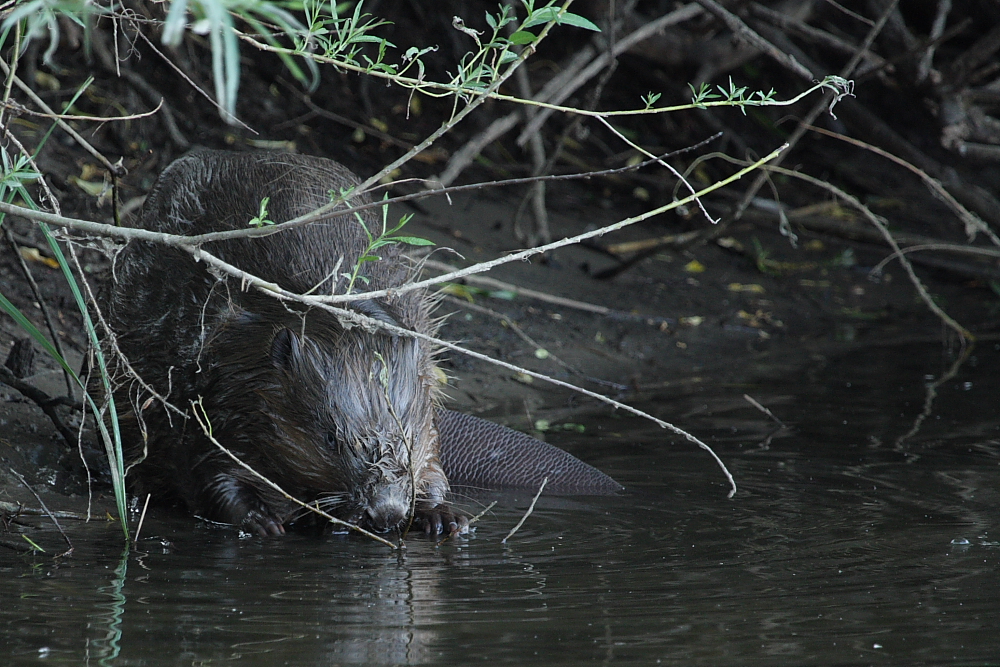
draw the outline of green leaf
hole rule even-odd
[[[582,28],[593,31],[600,32],[600,28],[595,24],[582,16],[568,12],[561,15],[559,13],[560,7],[549,6],[538,10],[533,13],[520,28],[525,29],[554,21],[558,24],[569,25]]]
[[[345,42],[349,44],[356,43],[373,43],[384,44],[389,47],[395,48],[395,45],[377,36],[365,35],[359,35],[351,38]]]
[[[522,31],[518,31],[510,35],[509,39],[512,44],[521,45],[529,44],[535,41],[537,35],[523,30]]]
[[[565,24],[597,32],[601,32],[600,28],[595,24],[589,20],[579,15],[567,12],[560,16],[558,20],[558,24]]]
[[[431,246],[435,245],[433,241],[417,237],[401,236],[396,236],[389,239],[391,242],[400,243],[416,246]]]
[[[398,231],[410,221],[413,217],[413,213],[409,213],[402,216],[399,221],[397,225],[387,232],[386,234],[389,235],[393,234]]]
[[[556,19],[559,9],[558,7],[546,7],[535,11],[532,14],[521,27],[524,29],[548,23]]]
[[[395,241],[393,239],[385,237],[380,237],[372,242],[366,252],[367,253],[388,245],[392,245]]]
[[[252,227],[260,227],[266,225],[271,225],[276,224],[271,220],[267,218],[267,208],[271,197],[264,197],[260,202],[258,215],[249,221],[249,225]]]
[[[27,536],[22,534],[22,538],[29,543],[34,551],[38,552],[45,553],[45,550]]]

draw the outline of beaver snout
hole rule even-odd
[[[395,486],[386,486],[368,503],[364,513],[364,522],[373,530],[377,532],[387,532],[397,527],[405,521],[410,515],[410,499],[408,494],[404,494],[402,489]]]

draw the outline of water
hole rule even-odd
[[[621,417],[589,422],[586,434],[560,434],[559,444],[614,475],[630,492],[614,498],[543,498],[520,531],[505,545],[501,540],[529,505],[532,493],[474,493],[462,500],[471,510],[497,498],[500,503],[479,522],[475,535],[441,544],[414,537],[400,553],[358,538],[290,535],[280,539],[240,539],[231,532],[180,518],[158,516],[146,525],[139,549],[123,555],[119,531],[109,525],[69,526],[77,551],[63,562],[0,553],[0,652],[13,664],[205,665],[474,664],[769,665],[1000,664],[1000,526],[1000,350],[986,342],[928,397],[928,382],[945,376],[954,360],[938,347],[920,345],[860,352],[784,381],[709,387],[700,393],[644,406],[707,439],[731,468],[740,491],[729,501],[724,480],[705,453],[640,421]],[[741,398],[745,392],[767,406],[787,427],[782,428]],[[41,521],[32,538],[58,548],[58,535]]]

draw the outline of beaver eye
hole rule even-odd
[[[333,431],[327,431],[325,435],[325,443],[326,447],[330,449],[335,450],[339,447],[338,441],[336,435]]]

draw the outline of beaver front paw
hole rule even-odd
[[[418,504],[414,516],[413,525],[428,535],[449,534],[467,534],[469,530],[469,522],[467,517],[458,513],[446,503],[428,504]]]
[[[274,517],[257,511],[249,511],[240,524],[240,528],[249,533],[254,533],[261,537],[274,536],[280,536],[285,534],[285,529],[282,523]]]
[[[255,488],[231,474],[220,473],[204,485],[203,497],[200,507],[195,508],[197,513],[211,520],[234,525],[246,532],[264,537],[285,535],[283,521],[263,499]]]

